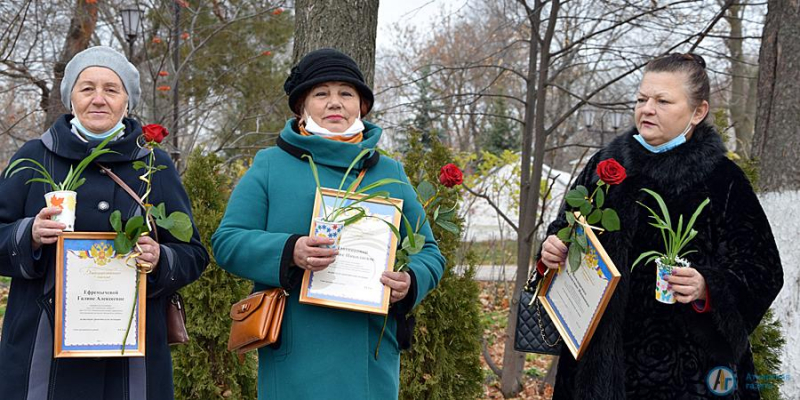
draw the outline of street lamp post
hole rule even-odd
[[[614,111],[609,112],[602,115],[599,128],[593,128],[596,118],[597,110],[590,108],[585,108],[581,110],[581,114],[584,126],[589,133],[599,133],[600,135],[601,146],[605,146],[605,134],[608,133],[615,134],[621,126],[624,115],[620,112]],[[609,131],[605,129],[604,125],[605,125],[606,116],[609,117],[612,130]]]
[[[138,34],[140,27],[141,18],[143,13],[142,10],[132,6],[124,8],[120,12],[123,25],[123,31],[128,43],[128,52],[127,56],[129,60],[132,60],[133,54],[133,45]]]

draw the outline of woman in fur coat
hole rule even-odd
[[[609,189],[605,204],[620,215],[621,230],[600,235],[600,241],[623,275],[584,356],[577,363],[565,346],[558,367],[554,399],[760,399],[749,338],[783,285],[782,267],[769,223],[744,172],[728,159],[720,135],[705,120],[709,110],[709,81],[702,57],[692,54],[672,54],[649,62],[638,91],[635,112],[635,128],[619,137],[592,158],[575,183],[593,188],[599,179],[596,172],[598,162],[615,158],[626,170],[627,178]],[[711,199],[694,226],[698,233],[688,246],[690,267],[676,269],[668,279],[678,303],[665,305],[654,298],[656,263],[640,264],[631,271],[632,262],[646,250],[665,251],[660,230],[650,225],[649,213],[639,202],[658,210],[654,200],[642,190],[648,188],[663,196],[671,216],[689,218],[705,198]],[[557,268],[566,261],[567,247],[554,234],[567,225],[563,212],[549,227],[538,268]],[[735,380],[720,381],[720,366],[731,372]]]

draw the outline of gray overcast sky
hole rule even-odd
[[[451,11],[457,10],[469,1],[467,0],[381,0],[379,7],[377,41],[377,51],[392,46],[392,33],[391,26],[397,22],[413,24],[420,26],[428,26],[433,18],[441,15],[442,8]]]

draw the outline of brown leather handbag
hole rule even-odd
[[[186,327],[186,315],[182,297],[177,291],[168,297],[168,301],[166,314],[167,330],[167,339],[169,345],[185,344],[189,342],[189,336]]]
[[[248,352],[274,343],[278,340],[288,292],[281,288],[275,288],[267,290],[258,291],[231,306],[230,316],[232,323],[228,345],[228,349],[242,355]]]

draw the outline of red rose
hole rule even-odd
[[[161,143],[164,138],[169,135],[167,129],[160,125],[156,124],[145,125],[142,129],[143,131],[143,136],[146,142],[150,142]]]
[[[462,172],[455,164],[449,163],[441,168],[440,173],[439,179],[441,184],[449,188],[453,187],[453,186],[462,184],[463,180],[463,176]]]
[[[627,177],[625,168],[614,159],[610,158],[602,161],[598,165],[596,171],[601,180],[607,184],[611,185],[615,185],[620,183]]]

